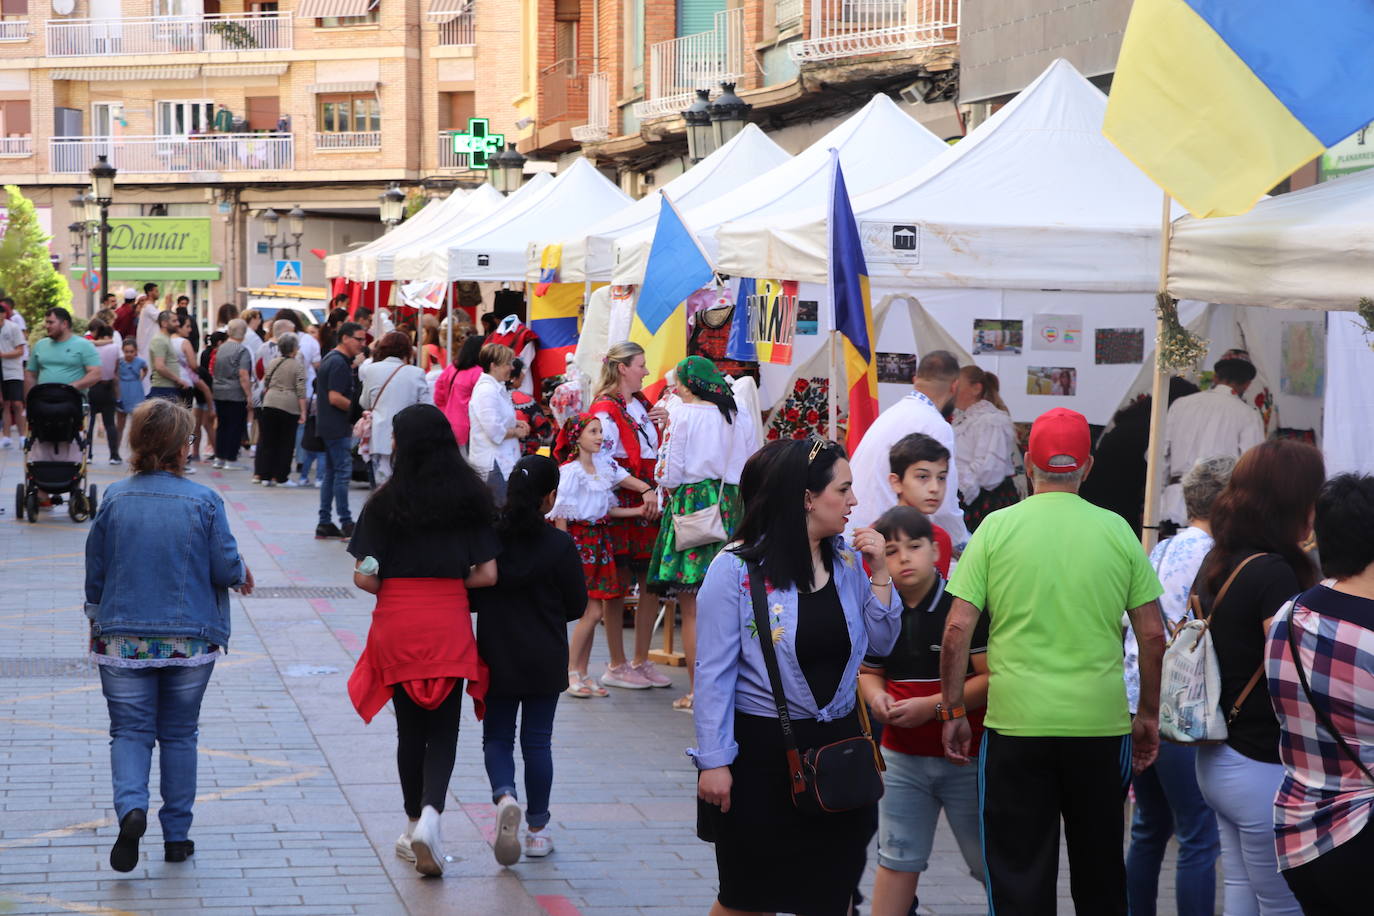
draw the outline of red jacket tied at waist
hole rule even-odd
[[[467,680],[467,693],[473,698],[476,717],[482,720],[489,677],[487,668],[479,656],[473,631],[466,588],[462,580],[434,578],[399,578],[382,580],[365,648],[348,682],[349,696],[361,717],[368,723],[391,699],[395,685],[402,685],[413,700],[424,708],[435,709],[445,700],[459,679]]]

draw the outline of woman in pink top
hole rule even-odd
[[[435,385],[434,402],[449,420],[459,446],[465,450],[468,446],[470,433],[469,404],[474,386],[482,374],[482,369],[477,364],[477,356],[482,347],[483,339],[480,335],[472,335],[465,340],[456,360],[443,371]]]

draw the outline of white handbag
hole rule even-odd
[[[724,496],[724,480],[722,479],[716,503],[688,514],[673,517],[674,539],[675,550],[684,550],[716,542],[724,542],[727,537],[721,511],[721,502]]]

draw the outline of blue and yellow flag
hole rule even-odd
[[[1368,0],[1324,0],[1315,4],[1284,0],[1135,0],[1113,81],[1103,131],[1108,138],[1159,185],[1197,217],[1245,213],[1274,186],[1328,148],[1374,120],[1374,7]]]
[[[875,340],[869,279],[857,226],[850,202],[837,152],[831,149],[833,176],[829,218],[830,230],[829,285],[834,317],[834,326],[842,339],[841,370],[849,401],[846,448],[852,456],[865,432],[877,418],[879,411],[876,365],[873,350]]]

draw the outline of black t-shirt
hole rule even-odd
[[[379,578],[432,578],[465,579],[471,568],[495,558],[500,550],[500,542],[494,530],[488,526],[471,527],[466,526],[436,531],[421,531],[399,530],[379,524],[365,505],[357,520],[355,530],[348,547],[349,553],[359,560],[371,555],[379,562]]]
[[[349,409],[339,409],[330,402],[329,391],[337,392],[352,400],[354,388],[354,378],[349,360],[337,349],[326,354],[317,371],[316,384],[316,432],[322,439],[329,440],[343,438],[351,435],[352,426]]]
[[[946,620],[953,598],[945,589],[945,582],[937,575],[935,582],[925,596],[914,606],[904,606],[899,637],[891,652],[886,656],[869,655],[864,659],[867,666],[884,669],[885,677],[893,681],[940,681],[940,652]],[[972,636],[969,654],[986,652],[990,614],[981,613]],[[971,661],[966,676],[972,676],[974,672]]]
[[[1267,554],[1251,561],[1237,577],[1213,615],[1210,627],[1221,676],[1221,710],[1226,714],[1263,661],[1266,635],[1262,627],[1263,621],[1273,616],[1284,603],[1302,591],[1298,578],[1285,560],[1277,554]],[[1228,745],[1241,754],[1261,762],[1279,764],[1279,726],[1271,705],[1266,680],[1262,677],[1243,704],[1235,720],[1228,727]],[[1213,611],[1214,594],[1200,576],[1195,584],[1205,615]],[[1227,558],[1221,582],[1247,557],[1260,551],[1242,550]]]
[[[798,594],[797,630],[795,645],[797,661],[819,710],[832,701],[840,688],[849,659],[851,646],[846,619],[832,573],[826,584],[815,592]]]

